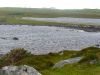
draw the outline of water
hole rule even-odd
[[[20,25],[14,25],[16,26],[8,25],[0,25],[0,54],[4,54],[11,50],[11,49],[16,48],[24,48],[28,50],[29,51],[30,51],[35,54],[45,54],[51,52],[57,52],[63,50],[79,50],[87,47],[92,46],[96,44],[100,43],[100,32],[86,32],[82,30],[72,29],[67,29],[63,27],[57,27],[41,26],[36,26]],[[12,38],[17,37],[18,39],[19,40],[15,40]]]
[[[50,18],[40,18],[28,17],[24,17],[21,19],[30,20],[42,21],[53,22],[58,22],[63,23],[67,23],[80,24],[88,24],[92,25],[90,24],[95,25],[93,24],[97,25],[100,25],[100,19],[86,18],[76,18],[68,17],[64,17]]]

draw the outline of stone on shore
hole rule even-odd
[[[70,64],[79,62],[82,58],[83,57],[74,57],[76,58],[71,58],[66,60],[62,60],[57,63],[53,66],[53,70],[55,68],[60,68],[67,64]]]
[[[41,74],[37,71],[37,70],[32,67],[25,65],[23,66],[7,66],[3,67],[0,71],[0,75],[43,75]]]

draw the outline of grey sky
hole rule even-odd
[[[26,7],[30,8],[28,7],[35,8],[40,8],[44,7],[48,8],[52,7],[60,9],[75,9],[88,8],[92,8],[92,9],[96,8],[100,8],[100,0],[0,0],[0,7]]]

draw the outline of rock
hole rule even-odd
[[[96,64],[97,62],[96,58],[95,60],[91,60],[90,63],[91,64]]]
[[[8,38],[2,37],[0,38],[6,40]]]
[[[53,68],[53,69],[56,68],[60,68],[67,64],[70,64],[78,62],[83,58],[81,57],[74,57],[76,58],[71,58],[66,60],[62,60],[54,65]]]
[[[96,44],[95,47],[100,47],[100,45],[98,44]]]
[[[43,75],[41,74],[36,70],[32,67],[25,65],[23,66],[7,66],[3,67],[0,71],[0,75]]]
[[[63,55],[64,53],[62,50],[59,54],[59,55]]]
[[[19,38],[15,37],[13,37],[13,40],[19,40]]]

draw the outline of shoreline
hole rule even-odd
[[[11,26],[16,25],[22,26],[21,25],[34,26],[48,26],[59,27],[63,27],[69,29],[67,28],[74,29],[83,30],[87,32],[100,32],[100,26],[95,25],[97,26],[93,25],[82,25],[84,26],[80,25],[75,25],[71,24],[73,25],[69,25],[65,24],[67,25],[64,24],[60,25],[62,24],[58,25],[60,24],[54,25],[50,25],[52,24],[44,25],[46,24],[42,25],[37,24],[39,25],[29,24],[0,24],[1,25],[13,25]]]

